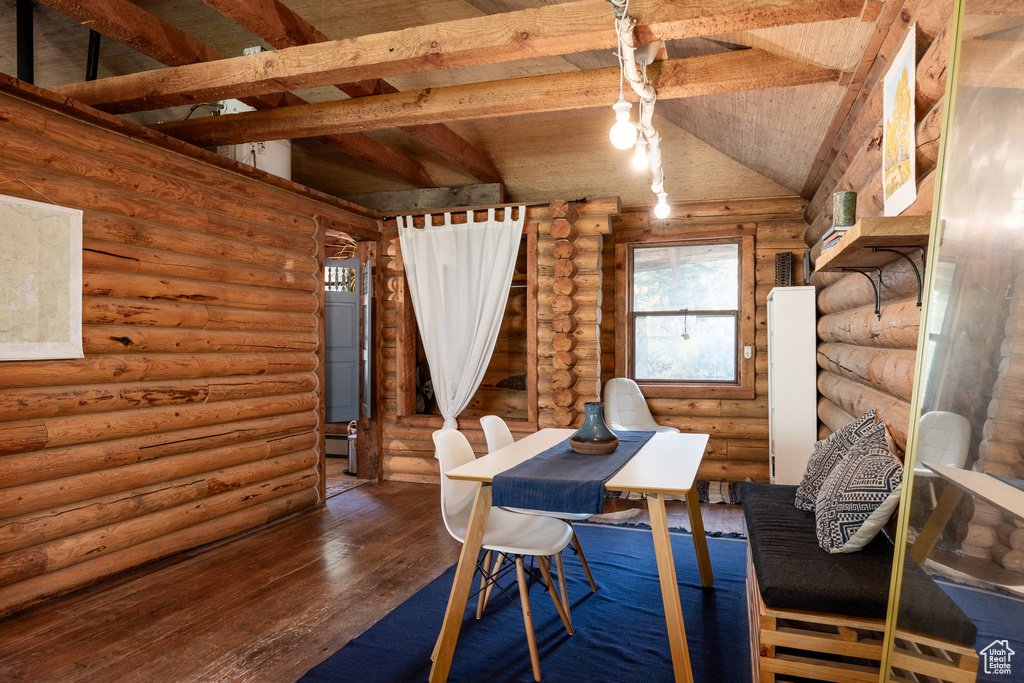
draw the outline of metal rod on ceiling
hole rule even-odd
[[[96,80],[98,72],[98,66],[101,34],[94,30],[90,29],[88,48],[85,81],[91,81]]]
[[[483,208],[477,207],[450,207],[423,211],[418,211],[404,212],[400,214],[391,216],[384,216],[380,219],[384,222],[397,219],[400,216],[415,216],[436,215],[441,215],[448,213],[456,214],[471,211],[486,211],[488,207]],[[515,208],[522,206],[529,208],[548,206],[550,202],[543,203],[521,204],[507,204],[492,208]],[[574,204],[585,204],[587,201],[586,197],[568,202]]]
[[[34,53],[33,30],[33,0],[17,0],[16,11],[16,41],[17,63],[17,78],[30,84],[34,84]]]

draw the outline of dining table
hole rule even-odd
[[[693,681],[664,496],[685,497],[701,583],[705,587],[713,587],[714,580],[697,492],[694,483],[709,438],[707,434],[656,432],[627,463],[604,484],[607,492],[634,492],[644,494],[649,513],[673,669],[677,683]],[[473,579],[492,502],[491,484],[495,476],[561,443],[575,432],[571,429],[544,428],[503,448],[449,471],[447,475],[450,479],[477,482],[481,484],[477,492],[446,610],[429,679],[433,683],[447,681],[465,609],[472,587]]]

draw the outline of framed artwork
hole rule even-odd
[[[82,211],[8,196],[0,196],[0,297],[0,360],[83,358],[82,331]]]
[[[884,78],[883,173],[884,216],[898,216],[916,200],[915,125],[915,95],[916,77],[915,26],[911,26],[906,39]]]

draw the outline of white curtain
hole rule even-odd
[[[427,214],[424,229],[413,228],[412,217],[398,217],[400,245],[416,319],[430,369],[433,389],[446,428],[457,428],[456,416],[464,410],[479,386],[490,360],[503,317],[522,233],[525,211],[525,206],[518,208],[518,218],[512,221],[513,208],[505,209],[505,221],[495,221],[495,209],[489,209],[486,222],[474,221],[473,212],[467,212],[468,223],[451,224],[451,213],[444,214],[444,225],[432,225],[433,217]]]

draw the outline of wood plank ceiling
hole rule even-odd
[[[625,205],[653,204],[646,174],[632,170],[629,153],[613,149],[607,139],[618,82],[611,6],[602,0],[577,0],[567,3],[530,0],[135,0],[39,0],[35,6],[35,82],[148,125],[164,122],[165,132],[199,142],[242,141],[261,133],[293,138],[293,179],[335,195],[503,181],[508,201],[544,201],[557,197],[620,195]],[[667,190],[672,202],[810,193],[837,127],[859,86],[857,74],[870,64],[886,20],[874,0],[742,0],[714,3],[632,0],[630,12],[638,18],[638,43],[662,38],[667,42],[651,72],[660,94],[654,122],[662,136]],[[236,96],[266,111],[248,118],[208,117],[209,107],[200,108],[184,123],[188,104],[156,107],[163,102],[204,102]],[[16,0],[0,0],[1,73],[16,74]],[[83,24],[103,33],[98,81],[83,85],[89,31]],[[256,45],[279,52],[239,58],[245,48]]]

